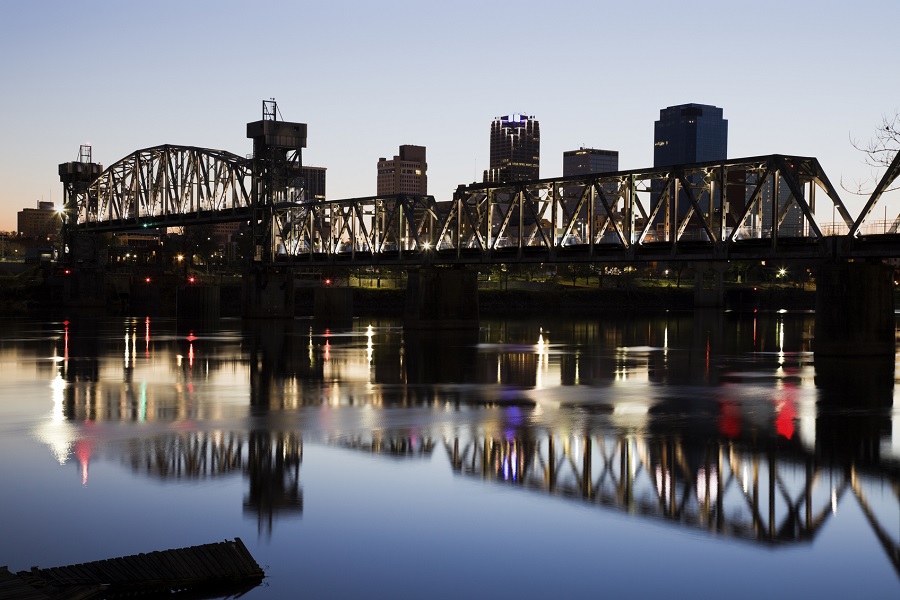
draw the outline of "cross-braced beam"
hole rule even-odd
[[[227,152],[200,148],[165,145],[137,151],[108,167],[77,199],[77,224],[83,229],[106,230],[120,230],[137,227],[186,225],[207,222],[231,221],[249,218],[251,170],[246,160]]]

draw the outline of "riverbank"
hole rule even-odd
[[[478,296],[480,315],[488,317],[562,314],[576,316],[593,316],[606,313],[642,313],[669,310],[689,311],[694,309],[694,293],[692,288],[686,287],[637,286],[629,288],[597,288],[565,286],[556,284],[547,284],[539,289],[481,289]],[[741,310],[815,310],[815,290],[784,287],[760,288],[742,287],[726,289],[724,309]],[[353,288],[354,311],[358,314],[370,316],[403,316],[405,303],[405,289],[391,289]],[[295,314],[305,316],[313,313],[313,288],[297,290]]]
[[[548,282],[500,289],[496,287],[478,290],[479,313],[486,317],[561,314],[576,316],[590,316],[609,313],[645,313],[663,310],[691,311],[694,307],[694,289],[689,286],[636,285],[616,288],[576,286]],[[56,316],[59,311],[67,312],[61,301],[59,291],[30,277],[3,277],[0,283],[0,315]],[[773,285],[764,287],[734,286],[726,288],[724,308],[734,310],[815,310],[815,290]],[[143,286],[134,290],[126,303],[108,300],[107,307],[98,306],[93,309],[110,315],[171,316],[175,310],[175,283],[157,280],[154,286]],[[352,287],[354,312],[358,315],[396,317],[403,316],[406,299],[405,288]],[[241,315],[242,290],[238,282],[220,283],[220,304],[222,317],[236,317]],[[314,311],[314,287],[298,287],[295,294],[295,316],[311,316]]]

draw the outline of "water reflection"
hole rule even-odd
[[[429,460],[455,474],[667,522],[717,535],[769,545],[812,541],[846,502],[855,501],[895,569],[900,573],[900,459],[897,410],[893,408],[894,361],[852,363],[811,360],[812,315],[701,313],[615,321],[488,322],[479,332],[405,332],[393,322],[367,322],[348,332],[316,331],[307,322],[243,324],[213,332],[177,331],[170,322],[150,320],[64,322],[36,335],[25,327],[0,341],[0,361],[32,364],[38,378],[47,382],[53,410],[34,430],[60,463],[77,460],[83,485],[89,485],[89,467],[100,444],[116,449],[134,474],[152,479],[190,481],[239,476],[247,482],[242,508],[264,534],[303,512],[302,464],[304,439],[380,456]]]
[[[822,465],[811,455],[782,449],[762,448],[724,441],[692,443],[682,437],[630,435],[608,432],[571,436],[548,433],[502,438],[471,434],[444,440],[452,467],[458,473],[569,498],[576,498],[605,507],[615,507],[633,515],[665,519],[689,527],[766,544],[801,542],[812,540],[837,508],[837,502],[849,491],[864,505],[868,505],[867,489],[880,487],[879,473],[865,473],[853,465],[846,469]],[[873,511],[873,528],[879,522]],[[895,543],[890,555],[900,548]],[[891,524],[889,509],[886,521]],[[886,527],[877,525],[878,532]]]

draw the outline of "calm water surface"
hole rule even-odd
[[[307,321],[251,324],[224,320],[215,331],[192,330],[169,319],[0,321],[0,564],[17,571],[241,538],[268,574],[264,584],[248,593],[251,598],[390,598],[725,597],[900,598],[900,412],[895,401],[895,361],[813,362],[811,315],[767,313],[742,315],[717,313],[643,318],[485,322],[477,333],[404,332],[397,322],[359,320],[351,331],[319,332]]]

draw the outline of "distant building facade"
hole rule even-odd
[[[618,171],[618,151],[606,150],[583,147],[577,150],[563,151],[563,176],[583,175],[614,172]],[[584,189],[580,186],[563,186],[563,193],[567,210],[574,213],[581,199]],[[602,232],[607,224],[607,216],[601,207],[594,215],[594,231]],[[573,232],[578,243],[587,243],[589,238],[587,225],[582,217],[579,227]],[[606,183],[601,186],[604,192],[611,197],[616,193],[616,183]],[[582,204],[582,214],[586,214],[587,208]]]
[[[483,181],[491,183],[505,183],[538,179],[540,158],[540,124],[534,117],[521,114],[512,114],[495,118],[491,125],[489,169],[484,171]]]
[[[377,195],[402,194],[427,195],[427,174],[426,151],[425,146],[409,145],[400,145],[398,154],[391,159],[379,158],[377,166]]]
[[[62,222],[60,214],[56,211],[52,202],[42,202],[38,202],[38,208],[25,208],[17,213],[17,228],[19,235],[27,238],[48,240],[58,235],[60,231]]]
[[[583,147],[577,150],[563,151],[563,176],[598,173],[617,172],[619,159],[618,151],[589,148]]]
[[[326,199],[326,168],[313,166],[303,166],[301,169],[302,176],[305,182],[306,195],[307,201],[321,201]]]
[[[654,139],[654,167],[661,167],[710,161],[723,160],[727,158],[727,140],[728,122],[723,117],[723,109],[714,106],[691,103],[672,106],[660,110],[660,119],[655,122]]]
[[[723,118],[723,109],[710,105],[690,103],[660,109],[660,116],[654,127],[654,168],[722,160],[727,159],[727,139],[728,121]],[[670,230],[671,222],[664,211],[660,211],[654,221],[657,240],[669,240],[677,233]],[[678,219],[685,216],[691,207],[690,200],[682,190],[676,199]],[[652,181],[651,204],[655,207],[662,197],[663,191],[661,181]],[[698,214],[690,229],[697,231],[688,231],[688,235],[693,235],[699,230]],[[697,184],[696,176],[692,175],[688,179]]]

